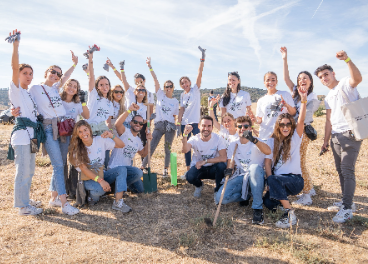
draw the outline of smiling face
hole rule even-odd
[[[140,116],[135,116],[130,123],[132,131],[136,133],[140,131],[142,128],[144,119]]]
[[[237,122],[237,129],[238,135],[242,136],[244,131],[248,130],[252,130],[252,128],[250,124],[248,123],[250,122]]]
[[[135,84],[138,85],[140,84],[144,86],[145,84],[145,80],[144,80],[141,78],[136,78],[135,80]]]
[[[231,117],[227,116],[224,116],[222,119],[223,126],[228,130],[233,127],[234,127],[234,121]]]
[[[101,93],[104,96],[102,97],[107,97],[107,95],[110,89],[110,85],[108,80],[106,79],[103,79],[99,80],[97,88]]]
[[[48,69],[46,75],[46,81],[47,81],[53,84],[60,81],[61,75],[62,77],[62,72],[60,68],[56,67],[51,67],[53,68]]]
[[[279,123],[279,129],[280,133],[283,137],[287,137],[290,133],[292,128],[292,122],[287,118],[282,118]]]
[[[202,119],[200,123],[200,132],[203,137],[205,137],[205,138],[210,136],[212,132],[213,128],[213,125],[211,120],[206,119]]]
[[[138,85],[138,86],[135,90],[134,92],[137,97],[137,101],[140,102],[142,102],[144,98],[147,94],[147,91],[144,86],[140,85]]]
[[[85,145],[89,145],[89,142],[92,140],[91,131],[87,126],[82,125],[77,128],[78,130],[78,136],[82,141]]]
[[[264,77],[264,84],[268,91],[274,92],[276,91],[276,87],[278,82],[277,80],[277,76],[273,74],[269,73],[267,73]]]
[[[67,94],[73,96],[78,93],[78,86],[77,82],[73,81],[70,81],[66,86],[65,91]]]
[[[185,90],[185,91],[189,91],[191,87],[191,83],[189,79],[187,77],[183,77],[180,81],[180,84],[181,88]]]
[[[26,87],[32,82],[33,78],[33,70],[30,68],[26,67],[20,71],[19,76],[20,85]]]
[[[164,84],[164,89],[166,96],[171,97],[172,97],[172,96],[174,89],[174,84],[170,81],[166,81]]]
[[[113,97],[114,101],[119,102],[123,97],[124,93],[123,89],[119,86],[117,86],[112,90],[113,92]]]
[[[323,85],[329,87],[334,85],[332,84],[336,82],[335,74],[336,73],[327,69],[324,70],[319,72],[318,73],[318,77]]]
[[[228,85],[231,89],[233,93],[236,93],[237,91],[238,85],[240,84],[240,80],[234,75],[229,75],[228,78]]]
[[[306,74],[305,73],[301,73],[298,77],[298,86],[303,89],[307,90],[309,89],[311,85],[311,81],[310,77]]]

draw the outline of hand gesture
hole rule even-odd
[[[88,75],[89,72],[88,67],[88,63],[87,63],[83,65],[82,66],[83,71],[85,71]]]
[[[11,114],[15,117],[21,116],[20,115],[21,111],[20,113],[20,107],[16,107],[18,108],[11,108]]]
[[[193,129],[194,128],[190,125],[188,123],[185,127],[184,132],[184,134],[188,135],[190,132],[191,134],[191,132]]]
[[[124,60],[119,63],[120,67],[120,70],[124,70],[125,62],[125,60]]]
[[[201,60],[204,61],[205,59],[205,53],[206,49],[202,49],[199,45],[198,47],[201,52],[202,52],[202,56]]]
[[[138,111],[140,107],[138,107],[140,106],[135,103],[132,103],[128,109],[131,111]]]
[[[220,95],[219,95],[216,97],[211,99],[209,103],[209,107],[213,108],[213,106],[217,103],[220,98]]]
[[[282,47],[281,46],[280,51],[282,55],[282,59],[287,59],[287,48],[286,47]]]
[[[150,69],[151,67],[151,57],[147,57],[146,62],[147,65]]]
[[[257,138],[253,137],[252,132],[251,130],[247,130],[243,132],[243,137],[247,139],[251,142],[255,144],[258,142]]]
[[[308,92],[307,88],[303,88],[299,87],[298,90],[300,97],[301,101],[307,101]]]
[[[195,166],[197,166],[195,167],[199,170],[202,166],[206,164],[206,161],[198,161]]]
[[[78,95],[80,100],[80,103],[85,103],[85,92],[86,91],[80,90]]]
[[[107,57],[107,59],[106,64],[112,68],[113,70],[114,68],[114,67],[110,59]]]
[[[75,66],[76,65],[78,64],[78,57],[74,55],[76,54],[72,53],[74,52],[70,50],[72,55],[72,60]]]
[[[344,51],[342,50],[336,53],[336,58],[338,58],[340,60],[346,60],[348,57],[347,53]]]
[[[152,140],[153,138],[151,133],[149,132],[147,132],[146,135],[146,139],[148,140]]]
[[[18,47],[20,42],[20,32],[19,30],[18,32],[17,29],[13,30],[13,36],[17,36],[14,38],[13,45]],[[11,31],[9,34],[9,38],[13,38],[12,37]]]
[[[102,188],[105,192],[109,192],[111,191],[111,187],[110,187],[109,183],[104,180],[103,179],[100,183],[100,184]]]
[[[114,135],[113,136],[112,132],[108,131],[104,131],[101,135],[102,138],[112,138]]]

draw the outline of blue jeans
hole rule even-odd
[[[60,141],[60,148],[63,162],[64,166],[67,164],[68,146],[69,148],[71,137],[72,136],[66,136],[68,137],[64,137],[66,138],[66,142],[64,143]]]
[[[276,209],[279,204],[280,204],[279,200],[288,200],[288,195],[296,195],[302,191],[304,187],[304,181],[301,175],[287,174],[281,175],[271,175],[267,178],[267,182],[269,187],[269,191],[265,195],[263,199],[264,204],[268,209],[272,210]]]
[[[51,124],[47,125],[45,129],[46,137],[45,147],[50,159],[53,170],[50,186],[49,191],[57,191],[58,195],[62,195],[66,194],[64,175],[64,166],[61,149],[61,145],[60,138],[56,140],[53,139],[53,132]]]
[[[263,199],[262,201],[262,196],[264,188],[264,171],[262,167],[257,164],[252,164],[249,169],[249,184],[250,192],[253,197],[252,209],[262,209]],[[242,192],[243,176],[239,176],[229,181],[228,181],[224,195],[223,199],[222,204],[228,204],[226,203],[245,201],[241,198]],[[218,204],[220,199],[222,190],[223,190],[223,184],[217,193],[216,198],[216,204]]]
[[[15,157],[14,162],[15,162],[16,170],[14,185],[14,207],[18,207],[20,208],[25,207],[29,205],[29,200],[30,200],[29,196],[31,184],[35,169],[35,159],[36,153],[31,153],[30,149],[30,145],[13,145]]]
[[[186,173],[186,177],[187,181],[197,187],[201,187],[203,183],[202,183],[201,179],[215,179],[216,185],[214,191],[217,192],[221,185],[221,182],[224,176],[224,171],[226,168],[226,163],[222,162],[219,163],[216,163],[211,166],[202,166],[199,170],[195,167],[197,166],[192,166],[188,172]]]
[[[115,183],[115,193],[124,192],[122,191],[127,191],[127,186],[132,185],[140,180],[140,175],[134,172],[134,170],[128,169],[129,168],[124,166],[120,166],[111,169],[104,172],[104,180],[110,184]],[[100,197],[105,193],[100,184],[92,180],[84,181],[85,185],[85,189],[90,192],[90,196],[94,201],[98,201]],[[140,189],[143,193],[143,183],[141,183],[141,187]],[[134,187],[138,186],[139,189],[140,184],[136,184]],[[142,174],[143,175],[142,171],[138,169]],[[129,170],[130,174],[127,174]]]
[[[194,124],[190,124],[193,128],[192,132],[188,134],[188,137],[187,139],[188,141],[192,134],[195,135],[199,133],[200,132],[198,127],[198,123],[192,123]],[[190,166],[191,160],[191,149],[189,152],[185,153],[185,158],[186,166]],[[181,128],[182,136],[185,128],[185,125],[181,125]]]
[[[127,170],[127,185],[128,185],[130,190],[134,193],[142,193],[144,192],[144,188],[143,183],[141,179],[143,176],[143,171],[140,169],[136,167],[130,166],[125,166]]]

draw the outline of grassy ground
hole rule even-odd
[[[355,200],[358,209],[353,220],[344,224],[335,224],[331,221],[335,213],[327,211],[327,207],[340,198],[340,189],[331,151],[319,158],[318,155],[322,141],[324,116],[316,119],[314,123],[319,135],[317,140],[311,143],[308,150],[308,163],[317,193],[311,206],[297,206],[296,211],[299,220],[297,226],[290,230],[283,230],[275,228],[274,224],[281,213],[272,214],[265,209],[265,224],[261,226],[251,225],[252,211],[250,207],[240,207],[236,204],[224,205],[221,211],[219,225],[215,228],[208,228],[203,221],[203,217],[212,217],[216,209],[213,200],[213,181],[206,180],[202,198],[196,200],[193,196],[194,187],[180,180],[177,187],[171,186],[168,179],[158,178],[158,193],[137,195],[131,194],[124,201],[134,209],[127,215],[111,210],[112,196],[104,198],[94,207],[82,209],[80,214],[73,216],[63,215],[59,209],[51,209],[47,207],[49,197],[48,188],[52,171],[49,160],[37,154],[37,166],[31,189],[32,198],[43,201],[45,213],[39,216],[20,217],[13,207],[13,182],[15,170],[14,163],[6,160],[6,154],[11,126],[0,126],[0,160],[1,168],[0,195],[0,263],[36,262],[41,263],[158,263],[368,263],[368,211],[367,140],[363,143],[356,167],[357,185]],[[162,140],[152,159],[152,170],[158,173],[162,173],[164,153]],[[178,175],[183,174],[185,169],[180,140],[176,138],[171,150],[178,153]]]

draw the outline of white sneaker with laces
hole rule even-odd
[[[295,225],[297,221],[297,218],[293,209],[288,209],[290,210],[286,210],[283,216],[280,220],[276,222],[276,227],[281,228],[290,228],[290,224],[293,225]]]
[[[330,211],[338,211],[342,209],[343,205],[343,203],[341,199],[340,201],[336,202],[334,202],[332,206],[330,206],[327,208],[329,212]],[[352,209],[352,212],[355,212],[356,210],[356,205],[354,202],[352,205],[351,211]]]
[[[112,209],[122,211],[120,212],[126,213],[130,213],[128,212],[132,211],[132,208],[125,204],[123,200],[124,199],[121,199],[117,202],[114,200],[112,207]]]
[[[74,207],[67,202],[67,203],[64,204],[64,207],[62,207],[62,212],[65,214],[70,215],[74,215],[79,213],[79,209]]]
[[[311,195],[309,194],[302,194],[298,200],[293,202],[292,204],[295,205],[311,205],[312,203]]]
[[[311,196],[315,196],[316,194],[316,192],[314,188],[312,188],[309,193]]]
[[[336,223],[343,223],[352,218],[353,217],[352,210],[353,209],[349,209],[341,208],[338,212],[333,218],[332,220]]]
[[[186,180],[186,176],[187,172],[185,172],[184,175],[180,176],[181,181],[182,180]]]
[[[30,215],[35,215],[39,214],[43,212],[43,209],[34,207],[35,206],[29,205],[25,207],[19,209],[19,215],[27,216]]]
[[[50,200],[49,202],[49,206],[56,207],[61,207],[62,205],[61,201],[57,196],[54,201]]]
[[[30,198],[29,205],[36,207],[38,207],[42,205],[42,202],[40,201],[35,201],[31,199]]]
[[[200,198],[201,196],[201,191],[202,191],[204,187],[203,182],[202,185],[199,187],[195,187],[195,190],[193,195],[195,196],[193,197]]]

